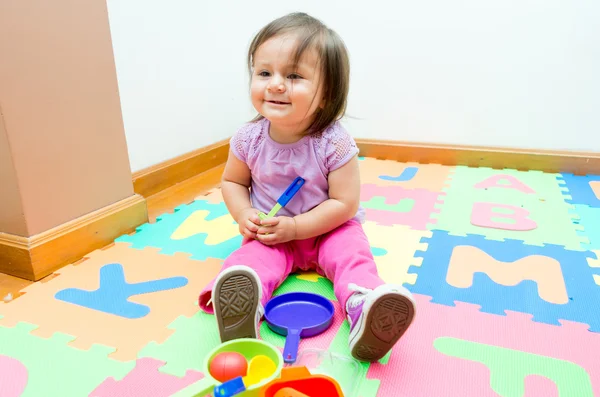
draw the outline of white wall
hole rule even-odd
[[[409,141],[551,149],[600,151],[600,2],[593,0],[505,0],[343,1],[321,0],[254,2],[241,0],[205,2],[198,0],[108,0],[109,10],[126,132],[134,171],[231,136],[239,125],[254,115],[248,97],[245,55],[251,37],[264,23],[285,13],[298,10],[313,14],[338,31],[348,45],[352,59],[352,75],[349,116],[345,123],[355,137]]]

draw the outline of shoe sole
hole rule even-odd
[[[221,342],[242,338],[257,338],[256,332],[255,319],[259,303],[258,290],[258,286],[254,277],[244,270],[234,270],[224,278],[218,280],[213,289],[215,293],[215,298],[213,304],[221,338]]]
[[[370,362],[378,361],[387,354],[406,331],[412,322],[414,315],[414,304],[409,298],[398,295],[385,295],[376,299],[373,303],[368,315],[364,320],[366,324],[362,333],[352,348],[352,355],[357,359]]]

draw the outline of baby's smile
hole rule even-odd
[[[265,101],[271,104],[282,105],[287,105],[291,104],[291,102],[281,101],[269,100]]]

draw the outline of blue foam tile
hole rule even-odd
[[[600,250],[600,208],[591,207],[586,205],[575,204],[572,212],[576,214],[579,219],[572,221],[584,227],[583,229],[577,233],[588,241],[585,243],[581,243],[581,247],[586,250]]]
[[[576,204],[587,205],[593,207],[600,208],[600,199],[596,195],[592,189],[590,182],[600,182],[600,175],[576,176],[572,174],[564,173],[557,178],[559,183],[567,189],[562,192],[566,196],[565,201],[571,204]]]
[[[432,302],[453,306],[455,301],[470,303],[480,305],[482,312],[503,315],[508,310],[531,314],[534,321],[556,325],[560,325],[559,320],[568,320],[588,324],[592,332],[600,332],[600,318],[597,305],[600,300],[600,287],[595,283],[594,274],[600,274],[600,268],[593,268],[589,266],[587,259],[597,257],[592,251],[570,251],[559,245],[530,246],[516,240],[493,241],[477,235],[453,236],[444,231],[434,230],[432,236],[421,240],[429,245],[426,251],[420,251],[414,256],[423,258],[421,265],[409,268],[417,275],[415,285],[405,284],[406,288],[415,293],[431,296]],[[450,261],[454,248],[460,246],[471,246],[476,247],[501,262],[512,262],[531,255],[541,255],[556,259],[560,264],[569,300],[564,304],[551,303],[540,298],[536,283],[530,280],[517,281],[514,286],[507,286],[496,283],[487,274],[480,272],[474,275],[472,285],[467,288],[458,288],[447,283],[446,278]]]

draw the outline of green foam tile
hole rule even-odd
[[[319,294],[333,301],[338,301],[333,290],[333,285],[331,281],[323,277],[319,277],[317,282],[305,280],[298,278],[299,273],[293,273],[273,292],[273,296],[275,296],[291,292],[309,292]]]
[[[532,189],[534,193],[525,193],[518,189],[507,188],[487,187],[487,191],[494,192],[506,191],[505,196],[517,201],[524,199],[529,199],[564,202],[564,197],[565,187],[558,181],[559,174],[553,173],[546,173],[539,171],[522,171],[511,169],[494,169],[483,167],[476,168],[464,166],[457,166],[452,175],[448,186],[444,189],[447,193],[454,192],[460,193],[464,189],[474,189],[475,185],[482,183],[491,178],[497,178],[501,175],[505,175],[511,178],[516,178],[516,185],[527,190]],[[497,180],[497,184],[507,186],[510,184],[508,179]]]
[[[581,245],[585,240],[580,234],[581,226],[575,223],[571,205],[564,202],[562,190],[557,181],[555,174],[547,174],[539,172],[523,172],[512,170],[496,170],[462,167],[457,167],[450,186],[446,189],[443,204],[439,206],[439,212],[431,215],[435,222],[429,225],[429,230],[443,230],[452,235],[464,236],[468,234],[482,235],[489,239],[501,241],[508,239],[522,240],[526,244],[541,246],[547,244],[560,245],[572,250],[582,250]],[[537,226],[534,230],[519,231],[476,226],[471,223],[472,208],[476,202],[501,204],[525,209],[530,213],[528,217],[536,222]],[[501,174],[511,175],[536,192],[528,194],[515,189],[492,187],[475,189],[475,185],[484,181],[488,178]],[[499,209],[498,214],[504,212]]]
[[[203,371],[202,367],[204,359],[209,352],[221,343],[218,331],[218,326],[214,315],[198,311],[195,315],[189,318],[184,316],[179,317],[168,326],[176,331],[170,337],[161,344],[151,342],[138,353],[139,358],[146,357],[150,357],[167,362],[164,366],[159,371],[183,378],[187,370],[192,370]]]
[[[108,358],[108,354],[113,353],[115,349],[94,344],[89,350],[82,350],[67,346],[75,337],[57,332],[50,338],[41,338],[30,334],[37,326],[22,322],[13,327],[0,327],[0,354],[16,359],[27,368],[28,374],[27,385],[21,397],[34,397],[55,395],[68,396],[86,396],[107,378],[112,377],[116,380],[120,380],[135,367],[135,361],[123,362]]]
[[[277,347],[283,348],[285,344],[285,337],[274,332],[270,329],[265,321],[263,321],[260,326],[259,331],[260,338],[265,341]]]
[[[367,373],[371,364],[372,363],[358,361],[360,370],[358,376],[359,380],[358,389],[358,393],[354,395],[357,397],[376,397],[380,384],[380,380],[367,378]],[[349,347],[348,341],[349,337],[350,329],[349,323],[345,321],[340,327],[336,336],[332,342],[329,349],[330,352],[343,356],[352,357]],[[390,353],[380,360],[380,363],[386,363],[389,359]],[[339,378],[339,383],[349,382],[350,379]],[[352,374],[347,374],[348,376],[352,376]]]
[[[360,385],[359,390],[357,394],[356,393],[357,397],[376,397],[381,383],[381,381],[376,379],[367,379],[365,378]]]

